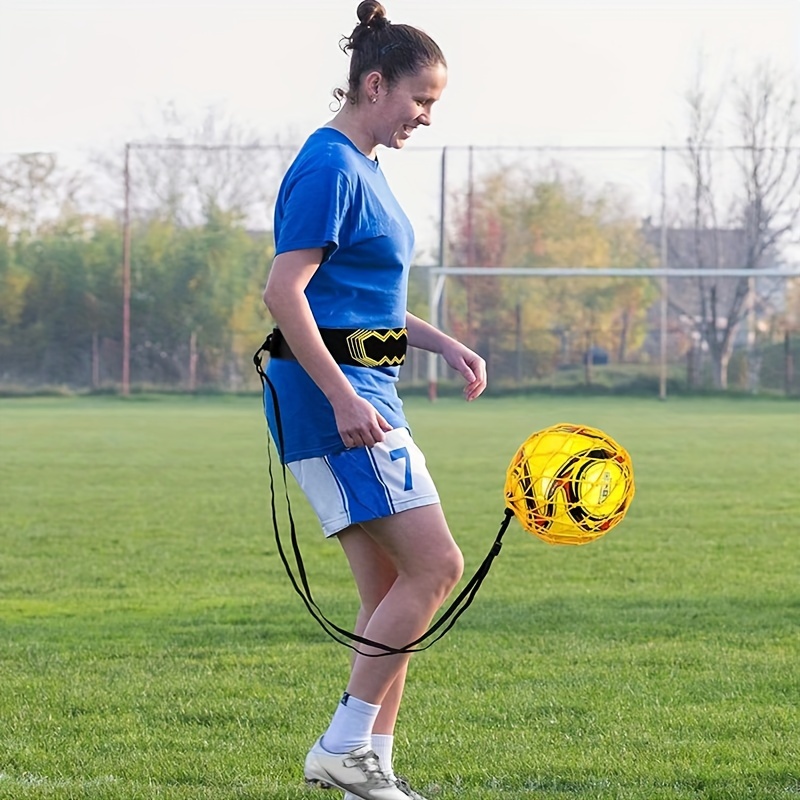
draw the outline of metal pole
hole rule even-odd
[[[122,395],[127,397],[130,392],[130,308],[131,286],[131,240],[130,207],[130,143],[125,145],[124,171],[124,205],[123,228],[123,257],[122,280],[123,307],[122,312]]]
[[[664,271],[660,283],[660,349],[659,358],[660,362],[659,377],[659,399],[665,400],[667,396],[667,345],[668,323],[668,278]],[[662,145],[662,192],[660,244],[660,265],[662,272],[668,268],[667,208],[666,172],[667,168],[667,147]]]
[[[447,147],[442,147],[440,173],[440,209],[439,232],[439,266],[444,267],[446,263],[446,161]]]
[[[435,327],[439,328],[439,308],[446,279],[440,270],[432,267],[428,271],[429,309],[429,323]],[[438,397],[438,356],[431,351],[428,355],[428,398],[433,403]]]
[[[431,325],[438,328],[438,298],[436,295],[436,278],[432,269],[428,269],[428,276],[429,308],[429,320]],[[438,392],[437,379],[437,354],[429,351],[428,356],[428,398],[430,402],[436,402]]]
[[[439,268],[444,268],[446,259],[446,145],[441,151],[440,180],[440,209],[439,232]],[[436,291],[438,282],[444,283],[444,278],[435,276],[434,270],[430,269],[428,276],[429,304],[429,323],[438,329],[442,324],[440,310],[441,294]],[[438,358],[437,354],[430,352],[427,359],[428,387],[428,399],[434,403],[438,395]]]
[[[443,268],[447,262],[447,232],[446,228],[447,220],[447,174],[446,170],[447,146],[442,149],[440,199],[441,206],[440,211],[440,261],[439,266]],[[449,320],[447,314],[447,301],[445,289],[446,283],[443,282],[443,286],[438,304],[438,326],[442,331],[447,331],[449,327]],[[441,361],[436,357],[436,374],[437,380],[441,369]]]
[[[474,227],[474,166],[473,147],[470,146],[468,152],[468,191],[467,200],[468,204],[467,209],[468,245],[468,266],[476,266]]]
[[[747,280],[747,311],[746,315],[747,325],[746,351],[747,365],[747,390],[754,394],[758,392],[759,384],[759,376],[757,370],[756,337],[757,339],[756,320],[756,286],[755,277],[751,276]]]

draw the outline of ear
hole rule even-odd
[[[385,88],[385,83],[381,72],[377,70],[373,70],[366,74],[363,80],[363,84],[367,97],[371,99],[377,97],[381,90]]]

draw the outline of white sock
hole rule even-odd
[[[394,735],[386,734],[372,734],[372,748],[378,755],[381,767],[391,780],[395,780],[392,763]]]
[[[392,764],[394,735],[385,734],[372,734],[372,748],[378,756],[382,768],[391,780],[395,780]],[[360,800],[357,796],[348,792],[344,795],[343,800]]]
[[[380,705],[371,704],[352,696],[345,692],[323,737],[321,743],[325,750],[334,753],[346,753],[365,745],[371,745],[371,732],[376,718],[380,710]]]

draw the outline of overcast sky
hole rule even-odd
[[[153,132],[158,109],[170,101],[188,116],[214,105],[265,138],[300,138],[328,118],[332,88],[345,83],[347,60],[337,47],[340,35],[352,31],[357,3],[351,0],[300,0],[235,2],[188,0],[49,0],[0,0],[0,152],[114,147]],[[450,82],[429,130],[416,134],[416,145],[510,144],[655,145],[676,143],[684,138],[684,95],[703,52],[709,80],[721,82],[767,58],[782,69],[800,70],[800,0],[659,0],[629,2],[516,0],[386,0],[389,19],[423,27],[440,43],[450,65]]]

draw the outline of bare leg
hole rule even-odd
[[[362,636],[373,613],[394,583],[397,577],[397,572],[388,556],[364,529],[359,526],[354,525],[341,532],[338,536],[351,567],[362,603],[357,616],[354,632]],[[372,733],[393,735],[399,708],[402,698],[407,670],[404,668],[398,675],[385,695]]]
[[[463,566],[462,556],[450,533],[440,506],[436,504],[407,510],[394,515],[365,523],[361,526],[384,557],[378,560],[375,548],[366,546],[359,533],[351,529],[340,537],[358,585],[363,605],[364,636],[398,648],[417,638],[425,631],[435,613],[461,577]],[[387,712],[376,732],[391,732],[402,692],[409,654],[373,658],[361,655],[355,657],[347,689],[350,694],[369,703],[380,704],[387,703]],[[372,613],[368,614],[372,601],[382,595]],[[390,585],[391,575],[387,562],[396,574]],[[362,646],[363,652],[370,652],[370,647]],[[378,573],[374,568],[381,563]]]
[[[462,556],[449,531],[440,506],[436,504],[409,510],[342,531],[339,536],[357,584],[362,603],[355,628],[367,638],[396,647],[402,647],[422,635],[436,611],[461,577],[463,566]],[[308,753],[304,768],[306,779],[314,785],[333,785],[346,790],[345,799],[370,796],[358,790],[357,784],[366,790],[368,784],[387,798],[406,800],[411,793],[391,776],[391,740],[404,687],[409,654],[385,655],[381,649],[360,645],[361,652],[377,652],[381,657],[358,654],[354,657],[347,689],[349,700],[343,699],[324,735]],[[389,734],[380,744],[388,773],[380,769],[383,765],[368,748],[370,736]]]

